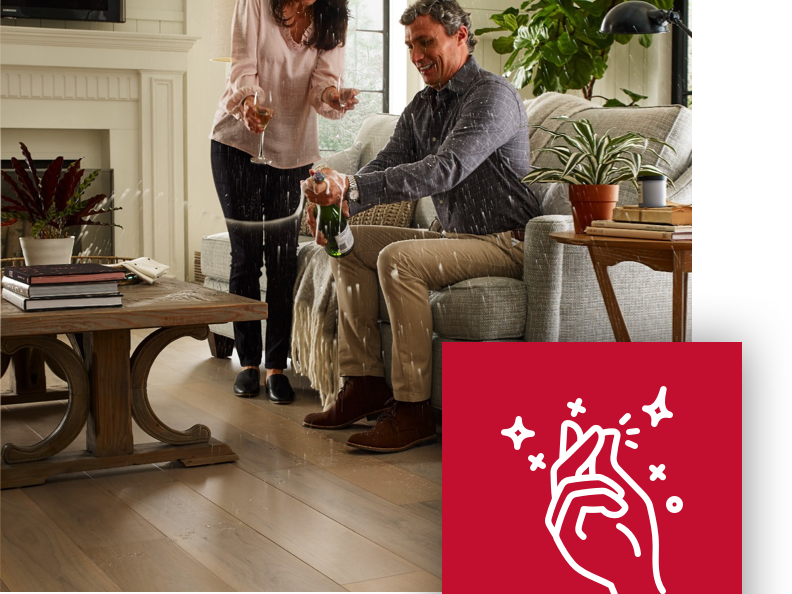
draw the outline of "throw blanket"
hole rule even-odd
[[[327,410],[334,403],[337,396],[338,388],[337,323],[337,302],[334,282],[330,266],[330,257],[324,253],[324,248],[314,243],[309,243],[300,247],[298,258],[298,273],[295,285],[295,296],[292,335],[292,362],[296,371],[310,380],[312,386],[319,391],[323,408]]]

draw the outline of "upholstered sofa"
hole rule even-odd
[[[442,343],[465,341],[614,341],[614,336],[586,248],[559,244],[550,238],[549,233],[574,229],[565,184],[541,184],[533,188],[542,198],[543,215],[526,223],[524,274],[523,280],[490,277],[472,279],[430,294],[434,328],[433,406],[441,408]],[[659,163],[676,185],[669,190],[669,201],[692,204],[692,114],[682,106],[601,108],[575,96],[549,93],[525,102],[529,123],[557,129],[560,123],[554,116],[591,119],[597,133],[620,134],[630,130],[665,141],[676,149],[676,153],[666,148],[659,152],[670,164]],[[611,280],[633,341],[667,341],[671,340],[672,275],[654,271],[638,263],[623,263],[609,269]],[[331,335],[335,330],[335,307],[331,281],[320,273],[326,268],[328,257],[305,236],[300,248],[301,274],[295,290],[314,298],[321,292],[327,309],[322,320],[312,319],[310,308],[295,316],[295,334],[304,326]],[[388,114],[369,115],[356,136],[355,145],[327,159],[329,166],[352,173],[370,160],[388,140],[398,116]],[[326,343],[323,349],[308,350],[304,344],[294,350],[295,369],[308,376],[325,400],[336,390],[333,347]],[[230,266],[230,247],[225,232],[203,238],[201,261],[206,286],[227,291]],[[361,222],[429,227],[436,217],[430,197]],[[386,368],[389,374],[392,332],[384,302],[380,299],[381,331]],[[533,128],[529,130],[532,150],[548,145],[552,139],[546,132]],[[619,204],[637,204],[637,192],[629,183],[623,183]],[[211,327],[218,336],[233,337],[231,325]],[[538,152],[533,165],[548,165],[554,157]],[[687,338],[692,336],[691,319],[692,301],[689,293]],[[651,164],[658,160],[648,152],[644,158]],[[224,352],[217,351],[218,356],[229,354],[227,340]],[[321,287],[310,285],[322,277]],[[267,280],[262,276],[262,292]]]

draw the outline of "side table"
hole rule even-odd
[[[587,247],[590,255],[616,340],[620,342],[627,342],[631,340],[606,268],[624,262],[637,262],[657,271],[671,272],[673,276],[672,299],[672,341],[677,342],[685,342],[686,336],[688,273],[692,273],[692,241],[668,241],[592,236],[570,232],[551,233],[550,237],[559,243]]]

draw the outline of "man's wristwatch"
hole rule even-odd
[[[346,196],[349,201],[357,203],[360,197],[359,192],[358,186],[354,175],[347,175],[348,185]]]

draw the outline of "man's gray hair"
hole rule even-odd
[[[470,13],[466,12],[455,0],[418,0],[407,7],[400,20],[400,24],[406,26],[415,21],[418,16],[428,14],[443,26],[449,36],[455,35],[461,26],[465,26],[468,32],[467,43],[469,53],[472,54],[479,39],[474,36],[471,24]]]

